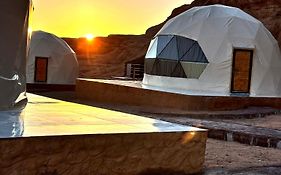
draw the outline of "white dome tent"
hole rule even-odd
[[[222,96],[237,95],[259,97],[281,97],[281,55],[278,43],[272,35],[264,26],[261,22],[248,14],[237,8],[220,5],[212,5],[210,6],[195,7],[169,20],[152,40],[146,55],[145,64],[145,72],[143,82],[144,87],[160,90],[193,95]]]
[[[32,35],[29,53],[27,65],[27,83],[34,84],[40,83],[62,85],[70,85],[75,84],[76,79],[79,71],[77,58],[75,53],[66,42],[54,35],[46,32],[40,31],[34,31]]]

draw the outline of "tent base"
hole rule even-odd
[[[92,100],[96,102],[114,104],[121,104],[125,105],[138,106],[148,108],[154,108],[160,110],[164,110],[175,109],[189,111],[221,111],[242,109],[250,107],[269,107],[274,108],[281,109],[281,98],[259,97],[223,96],[210,96],[188,95],[172,93],[148,89],[142,88],[141,83],[142,82],[132,81],[104,80],[88,79],[77,79],[76,88],[76,93],[77,97],[83,99]]]

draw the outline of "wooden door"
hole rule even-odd
[[[48,66],[48,57],[35,57],[35,64],[34,81],[37,82],[47,82],[47,78]]]
[[[235,51],[234,49],[233,60],[232,75],[232,79],[231,92],[234,93],[249,93],[250,91],[251,78],[252,62],[253,51],[251,50],[246,50],[236,49]]]

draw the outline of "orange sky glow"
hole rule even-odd
[[[32,31],[41,30],[53,33],[61,37],[81,37],[87,34],[92,34],[95,36],[106,36],[110,34],[141,34],[145,33],[146,29],[162,22],[170,15],[173,9],[180,6],[191,2],[193,0],[33,0],[35,10],[32,17]]]

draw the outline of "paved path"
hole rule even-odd
[[[240,169],[232,170],[227,170],[223,168],[221,168],[209,169],[202,173],[197,175],[280,175],[281,173],[281,168],[280,166],[276,166],[274,167],[271,166],[267,167],[256,167]]]
[[[278,148],[281,149],[281,130],[259,127],[252,126],[240,124],[224,122],[213,121],[202,119],[192,119],[185,117],[170,117],[164,116],[166,117],[160,117],[159,119],[167,121],[181,124],[188,125],[209,129],[208,137],[222,140],[231,141],[235,141],[246,144],[258,146]]]

